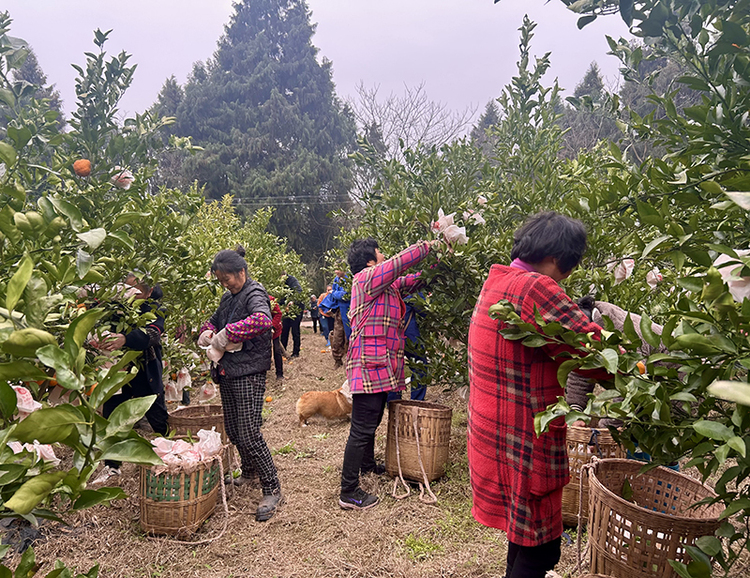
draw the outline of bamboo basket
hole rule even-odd
[[[643,464],[634,460],[608,459],[596,462],[590,477],[589,510],[589,541],[591,548],[591,572],[603,574],[617,578],[678,578],[667,560],[688,561],[685,547],[693,544],[700,537],[712,534],[721,524],[718,518],[724,508],[719,504],[690,508],[693,504],[707,497],[715,497],[715,492],[693,479],[663,466],[639,474]],[[628,480],[633,491],[632,502],[621,497],[624,480]]]
[[[178,436],[189,436],[196,437],[198,431],[202,429],[209,430],[213,428],[221,434],[221,441],[225,449],[223,455],[224,468],[227,473],[230,469],[230,461],[233,451],[226,433],[225,428],[222,405],[215,404],[211,405],[199,405],[189,406],[177,409],[170,413],[168,422],[171,430]]]
[[[428,481],[432,481],[441,477],[444,473],[448,460],[451,425],[452,409],[442,405],[422,401],[402,400],[389,401],[389,414],[386,447],[386,470],[388,474],[395,477],[399,475],[399,461],[396,450],[396,434],[398,438],[401,472],[405,479],[422,482],[423,478],[419,455]],[[414,424],[416,420],[418,435],[415,433]]]
[[[188,535],[196,531],[213,512],[215,508],[221,480],[220,456],[215,456],[213,460],[200,464],[196,470],[189,474],[184,472],[155,474],[150,466],[140,466],[140,481],[139,485],[140,505],[140,525],[144,531],[151,534]]]
[[[579,494],[583,502],[582,515],[582,521],[585,525],[588,518],[588,500],[589,486],[588,479],[584,475],[582,493],[580,494],[579,482],[581,475],[582,467],[596,457],[600,459],[615,458],[625,458],[625,452],[622,447],[618,445],[606,428],[595,428],[568,426],[567,433],[567,446],[570,474],[570,483],[563,488],[562,499],[562,516],[564,525],[576,526],[578,522],[579,500]],[[590,447],[595,450],[592,454],[588,451]]]

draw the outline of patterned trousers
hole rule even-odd
[[[222,400],[225,426],[228,438],[236,446],[240,456],[243,477],[252,477],[254,472],[258,474],[264,495],[270,495],[280,488],[277,472],[269,449],[260,431],[262,420],[261,414],[264,402],[266,375],[263,373],[232,378],[225,376],[220,376],[220,392]]]

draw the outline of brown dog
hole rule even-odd
[[[347,379],[339,390],[331,391],[313,391],[304,393],[298,400],[296,404],[296,411],[298,415],[300,426],[306,426],[309,418],[315,415],[320,415],[328,419],[343,418],[350,416],[352,408],[352,397]]]

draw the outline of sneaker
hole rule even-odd
[[[270,519],[274,515],[276,511],[285,501],[279,489],[272,494],[268,495],[263,495],[259,503],[256,513],[256,521],[262,522]]]
[[[378,462],[371,468],[364,469],[364,468],[359,471],[363,474],[373,473],[377,475],[382,475],[386,473],[386,467],[384,463]]]
[[[370,494],[358,487],[354,492],[348,493],[340,493],[339,504],[342,509],[349,510],[364,510],[375,506],[379,501],[378,496]]]
[[[121,472],[120,468],[116,468],[109,466],[105,466],[101,474],[91,482],[91,485],[99,485],[107,483],[120,476]]]

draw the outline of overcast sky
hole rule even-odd
[[[322,55],[332,61],[337,92],[344,99],[354,94],[356,85],[362,81],[368,87],[379,85],[381,94],[402,93],[404,85],[415,86],[423,82],[429,97],[459,111],[474,105],[480,112],[489,100],[498,96],[516,70],[519,32],[524,13],[538,23],[531,46],[534,56],[552,51],[552,66],[548,81],[556,77],[569,95],[595,59],[609,83],[617,82],[617,60],[607,54],[606,33],[616,37],[627,34],[627,29],[618,16],[602,18],[580,32],[576,26],[577,16],[567,10],[559,0],[502,0],[497,5],[491,0],[307,0],[318,28],[313,40]],[[131,63],[138,64],[133,83],[119,108],[130,116],[152,105],[165,79],[173,74],[183,84],[195,61],[210,58],[233,10],[231,0],[4,0],[0,9],[9,11],[13,21],[11,35],[23,38],[33,46],[43,70],[62,95],[66,115],[75,106],[74,71],[70,65],[85,63],[84,51],[94,51],[93,29],[114,29],[105,47],[111,55],[124,50],[132,55]]]

